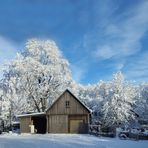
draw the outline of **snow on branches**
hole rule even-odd
[[[4,77],[2,81],[2,85],[4,92],[4,97],[7,98],[11,102],[12,106],[20,105],[14,108],[16,108],[18,112],[35,111],[42,112],[40,111],[45,111],[48,105],[52,103],[53,99],[54,97],[54,99],[70,84],[72,80],[71,77],[71,73],[69,69],[69,64],[67,60],[63,58],[62,54],[54,42],[49,40],[45,41],[42,41],[34,39],[35,40],[29,40],[26,45],[24,52],[20,53],[18,53],[16,59],[7,65],[7,69],[4,72]]]
[[[110,125],[114,125],[119,126],[119,125],[127,122],[132,118],[134,118],[135,113],[134,115],[133,106],[134,106],[136,101],[135,99],[137,95],[137,92],[135,87],[130,83],[124,80],[124,77],[122,73],[120,72],[117,73],[113,75],[113,79],[111,83],[110,84],[109,92],[106,98],[106,100],[104,104],[103,109],[104,119],[106,124],[112,126]]]
[[[132,118],[134,118],[135,112],[137,110],[141,110],[146,111],[148,99],[148,86],[147,84],[136,86],[129,82],[124,80],[124,75],[120,72],[113,75],[113,80],[109,81],[101,81],[95,84],[82,85],[75,82],[72,78],[69,63],[63,56],[60,50],[56,45],[54,41],[48,40],[44,40],[32,39],[27,42],[25,48],[22,52],[17,54],[15,59],[11,63],[7,64],[5,68],[3,77],[0,82],[0,116],[6,120],[12,120],[13,115],[30,112],[40,112],[45,111],[48,106],[67,88],[69,89],[93,111],[100,114],[97,120],[102,120],[107,125],[117,125],[128,122]],[[146,103],[144,106],[144,101]],[[142,110],[141,106],[144,108]]]

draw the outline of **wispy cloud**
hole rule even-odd
[[[86,63],[85,65],[83,61],[78,61],[77,63],[71,64],[71,67],[73,78],[76,82],[81,83],[82,80],[85,79],[85,75],[87,71],[88,68]]]
[[[83,76],[85,72],[84,70],[77,66],[73,65],[71,65],[72,75],[73,73],[73,78],[76,82],[80,82],[83,77]]]
[[[148,61],[148,51],[143,52],[141,55],[140,55],[134,58],[133,62],[132,60],[131,62],[129,59],[128,64],[124,71],[125,71],[125,74],[128,79],[135,80],[140,82],[141,81],[148,81],[148,63],[147,65]]]
[[[0,37],[0,79],[2,76],[3,71],[2,73],[3,65],[4,63],[11,60],[15,57],[17,50],[19,46],[17,44],[10,40],[1,36]]]
[[[139,1],[139,3],[136,3],[124,9],[124,11],[120,11],[121,5],[118,8],[118,4],[115,4],[115,8],[114,6],[111,12],[110,11],[106,11],[105,16],[105,20],[104,22],[104,18],[102,18],[103,22],[101,25],[99,17],[98,19],[98,24],[94,31],[91,31],[93,32],[87,34],[83,41],[83,43],[87,49],[91,49],[88,51],[93,54],[91,56],[96,58],[98,64],[102,63],[106,63],[106,64],[108,68],[108,72],[112,71],[113,72],[120,70],[124,72],[126,76],[127,79],[139,81],[147,81],[148,79],[147,74],[148,76],[148,55],[147,50],[142,40],[148,37],[146,37],[148,29],[148,16],[147,18],[148,10],[148,1]],[[100,70],[103,71],[105,67],[100,67],[99,71]],[[111,9],[110,5],[107,9]],[[111,13],[107,15],[106,13]]]
[[[148,73],[146,63],[148,63],[148,59],[143,59],[145,54],[144,49],[147,46],[144,40],[148,40],[145,36],[148,30],[148,0],[136,0],[135,3],[127,0],[123,1],[115,0],[111,1],[107,0],[73,2],[69,1],[61,4],[59,2],[52,0],[51,5],[43,4],[42,7],[40,1],[34,8],[34,3],[25,2],[22,4],[15,2],[9,7],[7,2],[2,2],[6,4],[0,5],[0,22],[1,20],[0,29],[0,66],[6,61],[12,59],[17,51],[18,45],[12,41],[4,37],[8,37],[17,42],[24,42],[27,38],[34,37],[49,37],[60,43],[66,58],[67,56],[72,64],[73,77],[76,81],[84,83],[93,80],[94,84],[97,79],[107,79],[114,71],[123,70],[128,78],[136,79],[144,78]],[[42,17],[37,17],[39,11],[43,12],[38,15]],[[22,18],[20,14],[24,14],[24,18]],[[140,67],[136,68],[136,63]],[[58,12],[52,11],[54,10],[58,10]],[[88,66],[85,66],[86,62]]]
[[[134,6],[128,10],[126,11],[128,12],[123,13],[119,16],[112,20],[105,29],[104,34],[106,42],[104,44],[100,45],[98,45],[97,49],[94,53],[98,58],[105,59],[125,57],[136,54],[136,53],[140,51],[142,46],[141,41],[141,40],[145,34],[148,29],[148,18],[146,14],[148,14],[148,1],[145,1],[140,4],[135,6]]]

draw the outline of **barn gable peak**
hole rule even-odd
[[[60,98],[61,100],[61,98],[65,93],[69,93],[71,97],[72,96],[77,102],[78,100],[79,104],[81,104],[90,114],[91,112],[91,110],[83,103],[68,89],[67,89],[56,99],[46,111],[47,112],[57,103]]]

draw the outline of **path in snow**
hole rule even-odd
[[[100,138],[89,135],[80,135],[72,134],[74,135],[68,134],[48,134],[46,135],[0,135],[0,148],[148,148],[148,141],[137,141],[125,140],[121,140],[113,138]]]

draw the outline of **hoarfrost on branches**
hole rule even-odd
[[[103,107],[103,109],[104,119],[106,124],[111,126],[112,125],[119,126],[119,125],[130,121],[130,119],[136,117],[133,115],[135,115],[133,110],[133,106],[134,106],[136,101],[135,100],[136,95],[137,97],[137,92],[135,88],[131,83],[124,80],[124,77],[122,73],[121,72],[117,72],[119,73],[114,74],[112,82],[110,87],[108,96],[106,97],[106,101]]]
[[[12,110],[13,114],[17,113],[37,111],[40,112],[45,110],[49,104],[51,104],[56,97],[70,84],[72,80],[71,77],[71,73],[69,69],[69,64],[67,60],[63,58],[62,54],[54,42],[49,40],[45,41],[35,40],[29,40],[26,45],[24,52],[18,53],[16,59],[7,65],[6,71],[5,69],[4,73],[4,77],[1,81],[1,90],[3,90],[3,98],[9,102],[8,108]]]
[[[45,41],[44,40],[32,39],[27,42],[24,50],[16,55],[16,59],[11,62],[5,66],[4,75],[0,82],[0,117],[4,119],[7,123],[11,124],[11,121],[16,114],[31,112],[40,112],[45,111],[48,106],[66,89],[69,89],[83,102],[94,112],[99,113],[99,116],[95,117],[99,120],[105,123],[105,125],[113,125],[117,126],[120,124],[128,122],[130,119],[134,119],[136,113],[141,114],[141,116],[147,112],[148,96],[148,87],[147,83],[138,85],[134,85],[133,83],[124,80],[124,75],[120,72],[113,75],[113,81],[100,81],[95,84],[82,85],[75,82],[72,78],[70,69],[68,61],[64,58],[60,50],[56,45],[54,41],[49,40]]]

